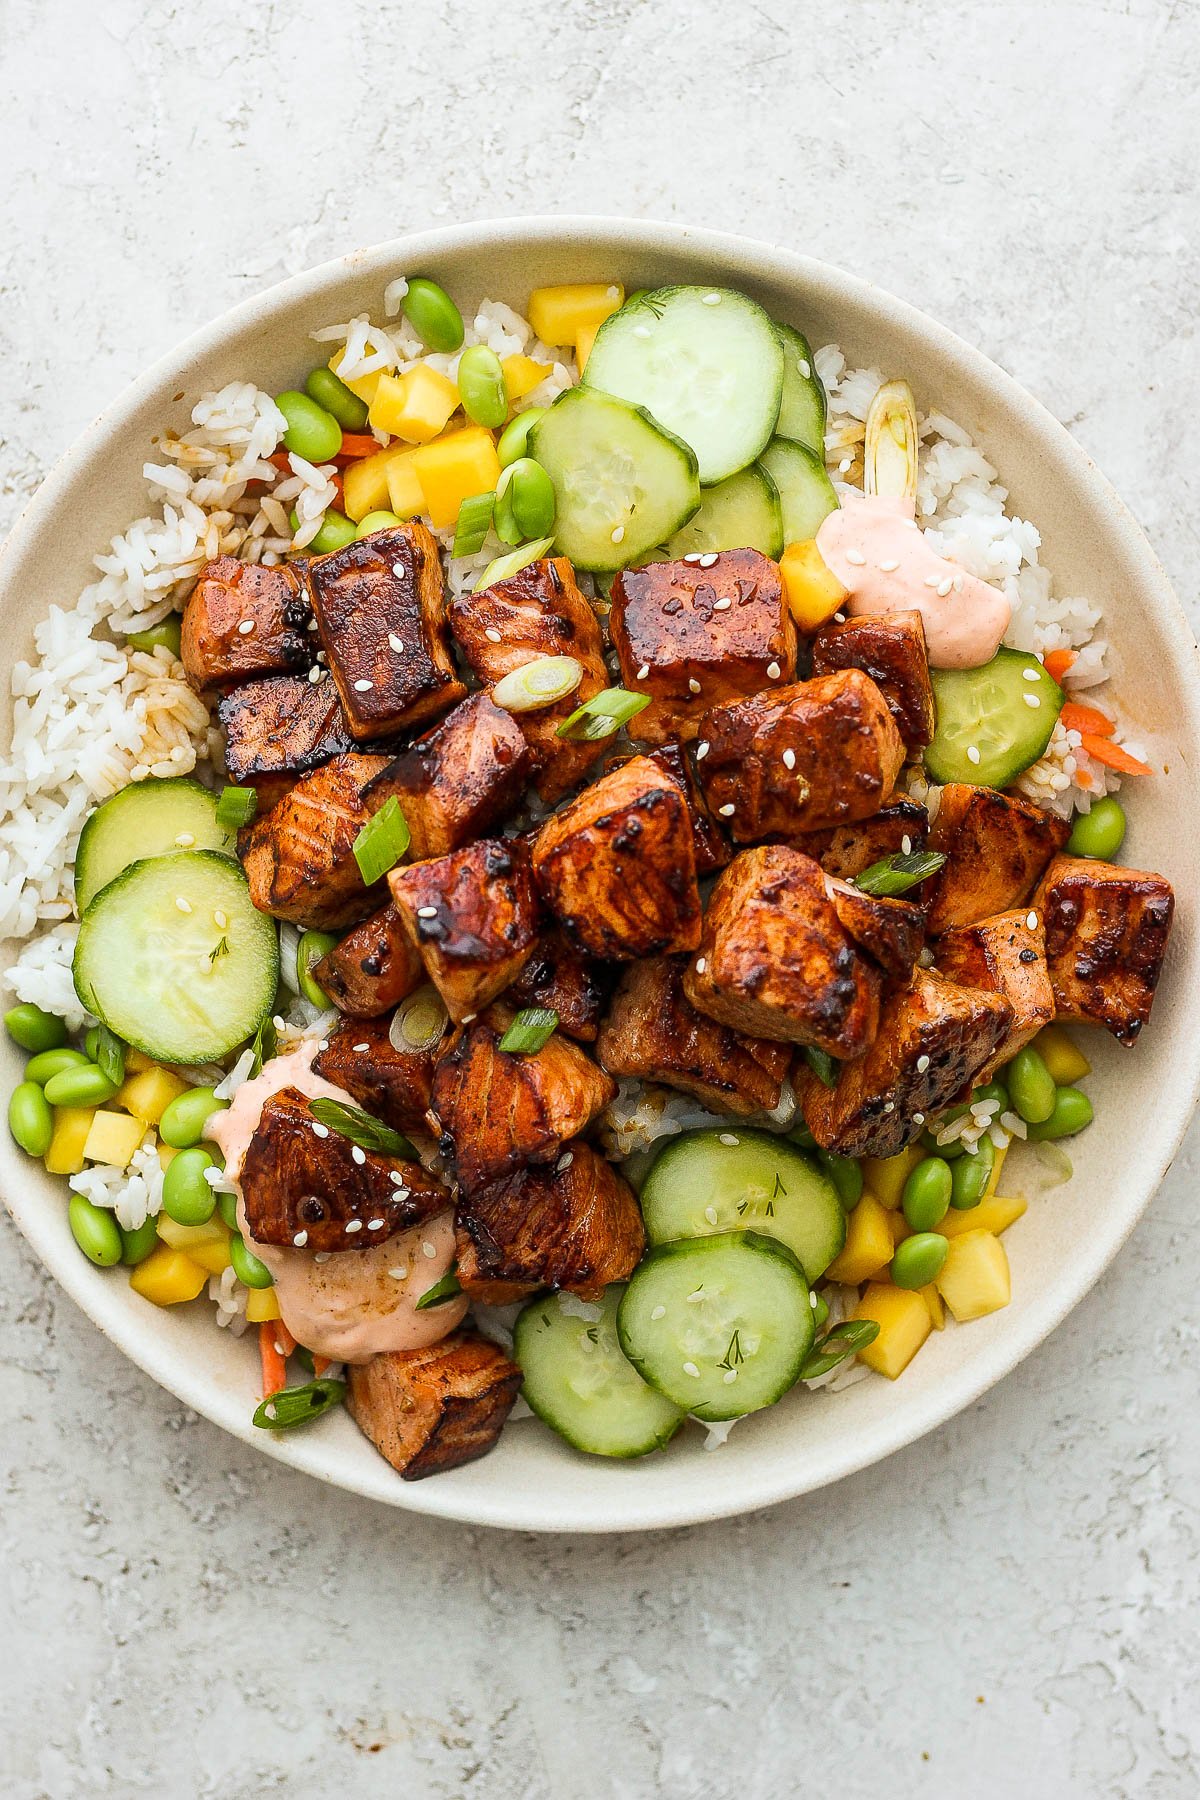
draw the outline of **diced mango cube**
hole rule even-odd
[[[391,453],[387,468],[387,486],[389,509],[404,521],[416,517],[425,509],[425,498],[414,462],[417,451],[407,449],[397,453]]]
[[[159,1237],[171,1247],[191,1254],[197,1246],[216,1243],[228,1244],[229,1230],[217,1213],[204,1224],[192,1226],[180,1224],[161,1211],[157,1217],[157,1229]]]
[[[274,1287],[263,1289],[249,1289],[247,1299],[246,1316],[250,1323],[270,1322],[279,1319],[281,1315]]]
[[[1033,1047],[1039,1052],[1056,1084],[1060,1086],[1070,1086],[1090,1073],[1092,1065],[1063,1027],[1053,1024],[1043,1028],[1033,1040]]]
[[[127,1075],[142,1073],[159,1066],[148,1055],[128,1046],[125,1053],[125,1071]]]
[[[389,448],[384,448],[374,454],[356,459],[347,464],[343,472],[343,504],[346,515],[357,523],[371,512],[388,509],[388,464],[397,452]]]
[[[166,1144],[160,1140],[157,1146],[157,1152],[160,1166],[164,1172],[179,1152],[178,1148]]]
[[[589,327],[596,328],[624,303],[624,289],[621,284],[596,284],[557,285],[531,292],[527,315],[538,338],[548,345],[574,344],[582,331]]]
[[[185,1254],[210,1274],[219,1276],[231,1263],[227,1237],[225,1240],[194,1244],[187,1248]]]
[[[149,1068],[126,1076],[125,1080],[114,1099],[114,1104],[147,1124],[157,1125],[168,1104],[180,1094],[187,1091],[187,1083],[175,1074],[152,1063]]]
[[[902,1210],[897,1209],[888,1213],[889,1224],[894,1246],[898,1245],[914,1234],[913,1229],[908,1223]]]
[[[345,354],[345,346],[338,348],[330,359],[328,366],[361,401],[370,407],[383,371],[376,370],[366,375],[348,379],[341,371],[340,366]]]
[[[500,359],[510,405],[524,398],[541,384],[551,372],[550,367],[522,354],[514,354]]]
[[[130,1284],[133,1290],[157,1305],[164,1307],[187,1302],[198,1297],[208,1281],[208,1271],[179,1251],[163,1243],[143,1262],[131,1271]]]
[[[876,1274],[890,1262],[894,1248],[888,1212],[871,1193],[864,1193],[847,1220],[846,1242],[842,1250],[825,1271],[829,1279],[850,1285],[856,1285]]]
[[[956,1321],[962,1323],[982,1317],[1006,1306],[1011,1299],[1011,1277],[1006,1252],[998,1237],[986,1229],[973,1229],[951,1239],[945,1263],[936,1280],[937,1287]]]
[[[370,425],[415,444],[427,443],[441,433],[461,402],[457,385],[446,376],[421,362],[400,377],[382,374],[369,410]]]
[[[472,495],[494,491],[500,478],[501,470],[491,433],[480,427],[472,427],[451,434],[418,450],[412,460],[424,497],[426,511],[435,528],[447,528],[455,524],[461,502]]]
[[[932,1327],[940,1332],[945,1327],[945,1306],[935,1284],[931,1283],[918,1290],[927,1307]]]
[[[861,1159],[865,1188],[886,1207],[893,1210],[900,1207],[905,1182],[915,1166],[923,1159],[926,1153],[919,1144],[914,1144],[894,1156],[884,1159],[868,1157]]]
[[[127,1167],[146,1134],[146,1123],[142,1118],[100,1108],[94,1114],[84,1147],[84,1159],[122,1169]]]
[[[95,1109],[86,1107],[80,1108],[56,1107],[53,1112],[54,1126],[51,1141],[44,1158],[45,1167],[51,1174],[68,1175],[80,1173],[84,1165],[84,1150]]]
[[[575,341],[575,351],[577,364],[580,374],[582,374],[596,338],[599,328],[599,324],[582,327],[577,334]]]
[[[996,1193],[1004,1163],[1008,1150],[1008,1145],[995,1150],[992,1171],[983,1197],[985,1200],[990,1198]]]
[[[973,1230],[983,1230],[997,1235],[1005,1230],[1026,1212],[1027,1204],[1024,1199],[994,1196],[983,1199],[975,1208],[964,1211],[950,1210],[936,1229],[950,1239],[961,1237]]]
[[[858,1353],[861,1361],[872,1369],[894,1380],[901,1374],[928,1337],[932,1328],[930,1311],[920,1291],[900,1289],[884,1283],[870,1283],[851,1316],[855,1319],[872,1319],[880,1325],[879,1336]]]
[[[800,632],[812,633],[832,617],[845,600],[847,592],[822,558],[814,539],[788,545],[779,564],[785,599]]]

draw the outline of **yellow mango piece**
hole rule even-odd
[[[551,372],[549,366],[521,354],[514,354],[500,359],[510,405],[524,398],[541,384]]]
[[[84,1159],[123,1169],[127,1167],[146,1134],[146,1123],[143,1119],[114,1111],[101,1109],[95,1111],[84,1147]]]
[[[928,1337],[932,1328],[930,1311],[920,1291],[900,1289],[885,1283],[870,1283],[851,1316],[855,1319],[874,1319],[880,1326],[878,1338],[857,1354],[865,1365],[891,1379],[897,1379]]]
[[[160,1212],[157,1217],[157,1232],[161,1240],[171,1247],[191,1254],[198,1245],[228,1244],[229,1230],[216,1212],[205,1224],[191,1226],[179,1224],[164,1212]]]
[[[185,1252],[189,1258],[212,1275],[219,1275],[231,1264],[227,1238],[223,1241],[192,1244]]]
[[[1008,1150],[1008,1145],[995,1150],[992,1171],[983,1198],[985,1200],[989,1199],[996,1193],[1001,1173]]]
[[[175,1156],[179,1154],[179,1148],[169,1146],[160,1140],[157,1147],[157,1152],[160,1165],[164,1172],[169,1167]]]
[[[436,528],[447,528],[455,524],[462,500],[476,494],[494,491],[500,478],[501,470],[491,433],[480,427],[471,427],[447,435],[436,443],[428,444],[413,454],[412,461],[424,496],[425,510]]]
[[[555,346],[573,344],[588,327],[595,329],[624,303],[624,287],[619,284],[579,284],[543,288],[531,292],[527,315],[537,336],[546,344]]]
[[[342,373],[339,366],[345,355],[344,346],[338,348],[330,359],[328,366],[360,400],[370,407],[383,371],[374,371],[367,375],[348,380]]]
[[[343,472],[343,504],[346,515],[357,523],[373,511],[388,510],[388,464],[396,452],[385,448],[374,454],[359,458],[347,464]]]
[[[68,1175],[80,1173],[84,1165],[85,1147],[95,1109],[57,1107],[53,1109],[54,1127],[51,1141],[44,1158],[45,1167],[51,1174]]]
[[[964,1211],[950,1210],[936,1229],[950,1239],[962,1236],[973,1230],[984,1230],[997,1235],[1005,1230],[1027,1211],[1027,1202],[1022,1198],[986,1197],[974,1208]]]
[[[457,385],[446,376],[424,364],[418,364],[402,376],[382,375],[369,409],[370,425],[415,444],[425,444],[440,435],[461,401]]]
[[[133,1290],[157,1305],[164,1307],[186,1302],[196,1298],[207,1284],[208,1272],[180,1251],[162,1243],[146,1260],[130,1272],[130,1285]]]
[[[847,1232],[845,1246],[827,1269],[826,1274],[829,1279],[849,1285],[856,1285],[876,1274],[890,1262],[893,1252],[893,1240],[887,1211],[872,1194],[865,1192],[847,1220]]]
[[[846,598],[847,593],[823,559],[813,539],[788,545],[779,564],[785,599],[797,626],[801,632],[813,633],[836,613]]]
[[[580,374],[582,374],[595,341],[599,325],[585,326],[578,332],[575,342],[575,351],[577,363]]]
[[[125,1071],[127,1076],[146,1072],[159,1066],[147,1055],[131,1047],[127,1047],[125,1055]]]
[[[934,1283],[930,1283],[918,1290],[926,1305],[933,1328],[939,1331],[943,1330],[945,1325],[945,1305]]]
[[[404,521],[418,516],[425,509],[425,498],[414,462],[415,450],[404,450],[399,453],[391,453],[387,468],[387,490],[390,510]]]
[[[151,1064],[149,1068],[126,1076],[125,1080],[114,1099],[114,1104],[147,1124],[157,1125],[168,1104],[180,1094],[187,1091],[188,1085],[184,1080],[158,1065]]]
[[[898,1245],[914,1234],[913,1229],[909,1224],[902,1211],[898,1209],[887,1214],[894,1247]]]
[[[864,1187],[887,1208],[893,1210],[900,1207],[904,1185],[911,1171],[927,1154],[919,1144],[914,1144],[892,1157],[884,1159],[867,1157],[862,1159]]]
[[[1072,1085],[1090,1073],[1093,1066],[1062,1026],[1052,1024],[1045,1027],[1034,1037],[1033,1046],[1042,1057],[1054,1081],[1060,1086]]]
[[[951,1238],[945,1263],[935,1283],[956,1322],[963,1323],[982,1317],[1006,1306],[1011,1299],[1011,1281],[1007,1254],[998,1237],[986,1229],[974,1229]]]
[[[252,1289],[248,1291],[246,1314],[248,1321],[255,1324],[277,1320],[281,1316],[278,1302],[274,1288]]]

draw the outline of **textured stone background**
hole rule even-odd
[[[569,1541],[474,1532],[385,1511],[286,1474],[187,1414],[108,1347],[0,1227],[1,1638],[0,1789],[8,1800],[382,1796],[770,1800],[810,1790],[893,1796],[1194,1797],[1200,1789],[1196,1136],[1119,1263],[1052,1341],[985,1401],[923,1444],[819,1497],[740,1522],[660,1536]],[[510,0],[510,5],[232,0],[0,0],[4,103],[0,113],[0,504],[6,519],[82,424],[150,358],[238,298],[341,250],[440,220],[559,209],[686,218],[789,243],[871,276],[941,317],[1016,373],[1071,426],[1133,504],[1186,598],[1198,576],[1195,307],[1200,17],[1194,0],[845,0],[840,8],[793,1]]]

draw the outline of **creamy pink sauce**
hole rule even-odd
[[[923,616],[930,665],[939,668],[974,668],[994,657],[1011,617],[1011,605],[1004,594],[939,554],[915,522],[915,502],[906,498],[853,495],[823,520],[816,535],[817,550],[847,593],[844,611],[856,615],[916,610]]]
[[[456,1251],[453,1213],[450,1208],[416,1227],[360,1250],[339,1251],[320,1260],[308,1250],[260,1244],[248,1232],[243,1201],[239,1190],[236,1217],[247,1244],[272,1273],[282,1319],[294,1337],[313,1352],[335,1361],[362,1363],[381,1352],[416,1349],[438,1342],[459,1324],[468,1307],[463,1297],[421,1313],[415,1303],[451,1269]],[[312,1038],[293,1051],[267,1062],[259,1076],[239,1086],[227,1110],[209,1120],[205,1134],[223,1150],[228,1180],[236,1182],[267,1097],[291,1086],[309,1098],[325,1097],[353,1106],[351,1095],[313,1073],[311,1065],[319,1044]]]

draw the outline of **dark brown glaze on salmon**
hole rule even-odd
[[[223,694],[217,708],[218,721],[226,733],[225,760],[230,781],[256,787],[260,813],[304,774],[354,747],[336,688],[326,675],[316,685],[303,677],[281,675],[246,682]]]
[[[365,1364],[349,1367],[346,1408],[360,1429],[405,1480],[416,1480],[462,1466],[485,1455],[495,1444],[520,1390],[521,1370],[495,1345],[472,1331],[459,1330],[434,1345],[418,1350],[378,1354]]]
[[[563,929],[553,924],[543,928],[526,965],[504,993],[506,1002],[517,1009],[534,1007],[555,1011],[559,1029],[568,1036],[584,1042],[595,1042],[608,988],[603,969],[580,951]]]
[[[540,907],[525,847],[514,840],[482,839],[448,856],[392,870],[389,879],[393,904],[403,927],[454,1020],[479,1012],[518,976],[534,950],[540,926]]]
[[[1161,875],[1089,859],[1060,856],[1051,863],[1030,905],[1044,925],[1047,959],[1059,1019],[1104,1027],[1125,1047],[1133,1046],[1149,1019],[1166,952],[1174,910],[1173,887]]]
[[[391,797],[397,798],[411,831],[410,860],[421,861],[453,852],[490,829],[514,809],[526,785],[532,765],[532,754],[513,716],[479,692],[458,703],[442,722],[390,761],[372,783],[367,798],[371,811],[378,810]]]
[[[872,679],[880,689],[910,755],[918,755],[932,740],[937,723],[922,615],[915,610],[877,615],[868,615],[825,625],[811,641],[812,674],[818,677],[855,667]]]
[[[925,807],[907,796],[899,793],[892,795],[876,813],[861,821],[816,832],[794,834],[783,840],[820,863],[828,874],[851,881],[878,861],[895,854],[912,854],[925,848],[929,830],[929,819]]]
[[[310,974],[340,1011],[356,1017],[368,1018],[389,1012],[424,980],[424,966],[393,905],[389,903],[353,929],[311,968]]]
[[[396,1048],[389,1036],[390,1020],[375,1018],[347,1021],[337,1026],[312,1062],[316,1075],[344,1089],[361,1108],[391,1127],[403,1132],[428,1131],[426,1115],[430,1106],[434,1065],[442,1047],[439,1041],[421,1048]]]
[[[264,566],[243,562],[232,556],[221,556],[204,565],[186,604],[181,629],[181,657],[190,683],[199,693],[210,693],[267,675],[306,673],[315,660],[319,642],[310,629],[312,614],[300,569],[293,565]]]
[[[1046,958],[1045,935],[1039,915],[1023,908],[948,931],[937,940],[936,965],[939,971],[963,986],[988,989],[1008,999],[1014,1016],[1005,1038],[974,1080],[984,1084],[1055,1016],[1055,997]]]
[[[354,842],[370,814],[363,796],[371,780],[387,763],[382,757],[350,752],[301,777],[268,813],[238,833],[238,849],[249,883],[252,900],[259,909],[307,928],[335,929],[355,923],[376,908],[386,895],[379,885],[366,888],[353,853]]]

